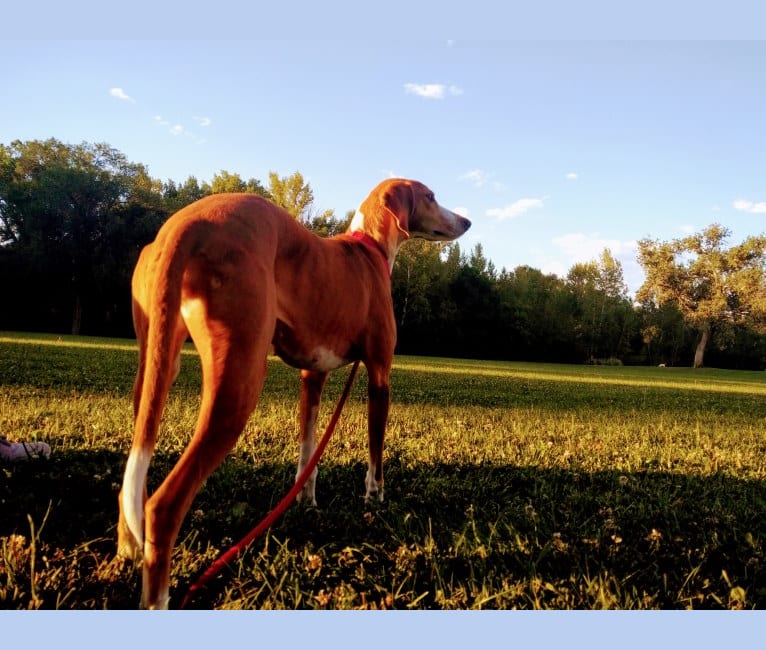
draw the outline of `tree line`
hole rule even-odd
[[[639,258],[648,278],[633,301],[628,295],[620,263],[606,249],[596,260],[573,265],[564,278],[526,266],[497,270],[479,244],[465,252],[458,242],[442,245],[413,240],[400,250],[391,279],[398,328],[399,353],[479,358],[580,363],[695,365],[762,369],[766,364],[766,294],[764,278],[766,237],[751,237],[737,246],[726,247],[729,230],[715,223],[699,234],[669,242],[639,241]],[[144,165],[132,162],[106,143],[70,145],[53,139],[0,144],[0,283],[3,293],[0,329],[80,333],[92,335],[131,336],[130,279],[138,254],[172,213],[205,195],[222,192],[253,192],[270,199],[322,237],[345,231],[354,210],[338,217],[333,210],[316,210],[312,189],[299,172],[284,177],[271,171],[267,184],[223,170],[202,183],[192,175],[182,182],[152,179]]]

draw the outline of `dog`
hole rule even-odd
[[[132,279],[133,320],[140,353],[133,392],[134,435],[119,496],[118,556],[143,559],[141,607],[152,609],[168,607],[171,553],[182,522],[200,486],[234,446],[263,389],[270,350],[301,371],[299,422],[300,455],[298,475],[307,464],[315,448],[314,435],[321,393],[329,372],[360,359],[368,372],[368,469],[365,480],[366,499],[383,499],[382,447],[389,408],[389,378],[397,335],[389,279],[399,247],[410,237],[447,242],[463,235],[472,224],[467,219],[440,206],[431,190],[417,180],[387,179],[375,187],[356,212],[346,233],[325,239],[316,236],[279,207],[255,194],[218,194],[205,197],[177,212],[161,227],[155,240],[141,251]],[[199,354],[202,371],[201,405],[193,437],[175,466],[150,498],[146,491],[146,479],[168,393],[179,371],[181,347],[190,336]],[[316,469],[298,497],[315,505]]]

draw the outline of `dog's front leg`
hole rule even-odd
[[[389,368],[372,368],[368,365],[369,384],[368,389],[368,427],[369,459],[368,470],[365,482],[366,489],[365,500],[368,501],[376,495],[379,502],[384,501],[383,478],[383,465],[382,461],[384,436],[387,422],[390,396],[389,373]]]
[[[301,375],[301,387],[299,433],[300,452],[296,478],[300,475],[309,462],[314,452],[316,446],[315,439],[315,431],[321,396],[327,377],[327,373],[307,370],[302,370]],[[298,502],[306,501],[313,506],[317,505],[315,494],[316,482],[318,468],[315,468],[297,497]]]

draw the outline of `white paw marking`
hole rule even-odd
[[[314,439],[316,422],[318,414],[318,407],[312,407],[308,418],[306,438],[300,443],[299,460],[296,476],[296,480],[298,479],[309,462],[315,450],[315,443]],[[297,501],[301,502],[305,499],[309,501],[311,505],[316,506],[317,504],[315,494],[316,484],[316,480],[318,473],[318,467],[315,467],[297,497]]]
[[[132,448],[126,466],[122,492],[122,504],[124,516],[129,529],[137,542],[139,547],[143,546],[143,495],[150,459],[148,450]]]
[[[376,494],[378,502],[383,502],[384,498],[384,489],[382,480],[380,483],[374,478],[375,471],[373,467],[369,467],[365,480],[366,493],[365,497],[365,501],[370,501]]]

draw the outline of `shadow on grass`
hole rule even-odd
[[[358,592],[386,592],[399,575],[411,594],[425,594],[417,607],[476,606],[480,588],[506,593],[513,582],[538,585],[537,593],[519,599],[492,597],[486,606],[588,607],[600,604],[585,593],[596,580],[611,580],[618,595],[611,605],[666,608],[766,607],[763,542],[766,537],[766,484],[721,475],[689,476],[664,473],[584,472],[495,465],[425,465],[409,468],[394,456],[386,462],[386,503],[367,507],[362,498],[364,464],[321,466],[317,491],[320,509],[294,507],[270,530],[272,538],[282,540],[297,558],[309,552],[325,557],[327,567],[341,564],[349,549],[363,549],[368,563],[364,580],[330,569],[320,575],[328,589],[339,580],[355,584]],[[0,588],[0,607],[29,607],[31,576],[27,565],[10,567],[7,542],[13,534],[30,537],[29,514],[35,526],[39,548],[36,561],[37,607],[133,607],[138,600],[139,574],[129,568],[103,569],[113,559],[118,490],[124,468],[124,455],[108,451],[61,452],[46,460],[0,468],[1,535],[4,545],[5,589]],[[231,456],[204,486],[185,521],[179,540],[191,539],[210,558],[249,531],[287,492],[296,471],[293,465],[255,465]],[[166,474],[176,459],[158,454],[150,471],[150,484]],[[175,598],[179,598],[197,575],[196,569],[178,576]],[[215,593],[198,607],[220,606]],[[449,601],[447,588],[464,595]],[[68,580],[50,578],[58,572]],[[216,587],[225,588],[225,577]]]

